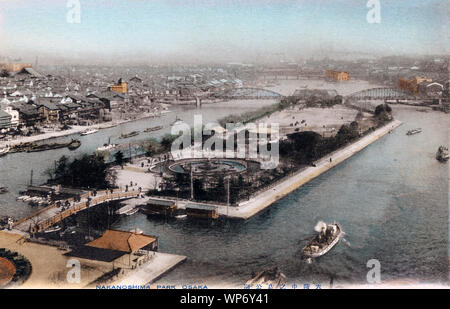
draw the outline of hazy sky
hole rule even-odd
[[[68,23],[66,18],[69,0],[0,0],[0,55],[32,57],[36,55],[76,59],[87,57],[94,59],[107,59],[112,56],[126,57],[130,55],[148,62],[171,61],[183,62],[206,61],[253,61],[269,57],[278,57],[279,52],[294,59],[320,54],[346,54],[350,52],[358,52],[392,54],[406,53],[427,54],[441,54],[449,52],[449,32],[448,19],[450,8],[447,0],[381,0],[381,24],[371,24],[366,21],[368,0],[165,0],[121,0],[79,0],[81,7],[81,23]]]

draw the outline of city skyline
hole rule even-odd
[[[296,60],[312,56],[351,57],[355,54],[374,55],[424,55],[448,53],[448,22],[445,15],[450,6],[444,1],[436,0],[425,3],[416,0],[406,3],[398,1],[380,1],[380,23],[368,23],[366,16],[371,9],[366,1],[314,1],[302,0],[292,1],[284,0],[274,1],[234,0],[216,1],[200,0],[182,1],[176,0],[147,2],[143,1],[122,2],[116,1],[80,1],[80,22],[68,23],[68,15],[75,1],[18,1],[2,0],[0,4],[0,56],[21,56],[29,61],[38,55],[43,62],[71,60],[96,62],[112,61],[121,63],[122,57],[133,58],[136,62],[153,63],[192,63],[241,61],[246,62],[263,62],[274,57]]]

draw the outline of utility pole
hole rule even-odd
[[[230,199],[230,178],[228,175],[227,180],[227,218],[229,213]]]
[[[190,165],[190,182],[191,196],[191,200],[194,200],[194,194],[193,179],[193,174],[192,165]]]

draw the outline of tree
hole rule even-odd
[[[122,151],[119,151],[114,154],[115,162],[123,168],[124,159],[124,155],[123,155]]]
[[[3,69],[1,70],[0,71],[0,77],[9,77],[10,75],[8,71],[4,69]]]

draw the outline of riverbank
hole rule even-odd
[[[85,131],[95,129],[97,130],[106,129],[127,123],[136,121],[148,118],[158,117],[161,115],[150,113],[144,113],[139,117],[135,119],[130,119],[114,121],[105,122],[100,124],[96,124],[88,126],[71,126],[71,129],[60,131],[48,132],[32,136],[22,136],[18,138],[12,140],[4,141],[0,141],[0,148],[7,147],[7,146],[11,147],[23,143],[28,143],[47,140],[81,133]],[[169,113],[171,111],[163,111],[161,114]]]

